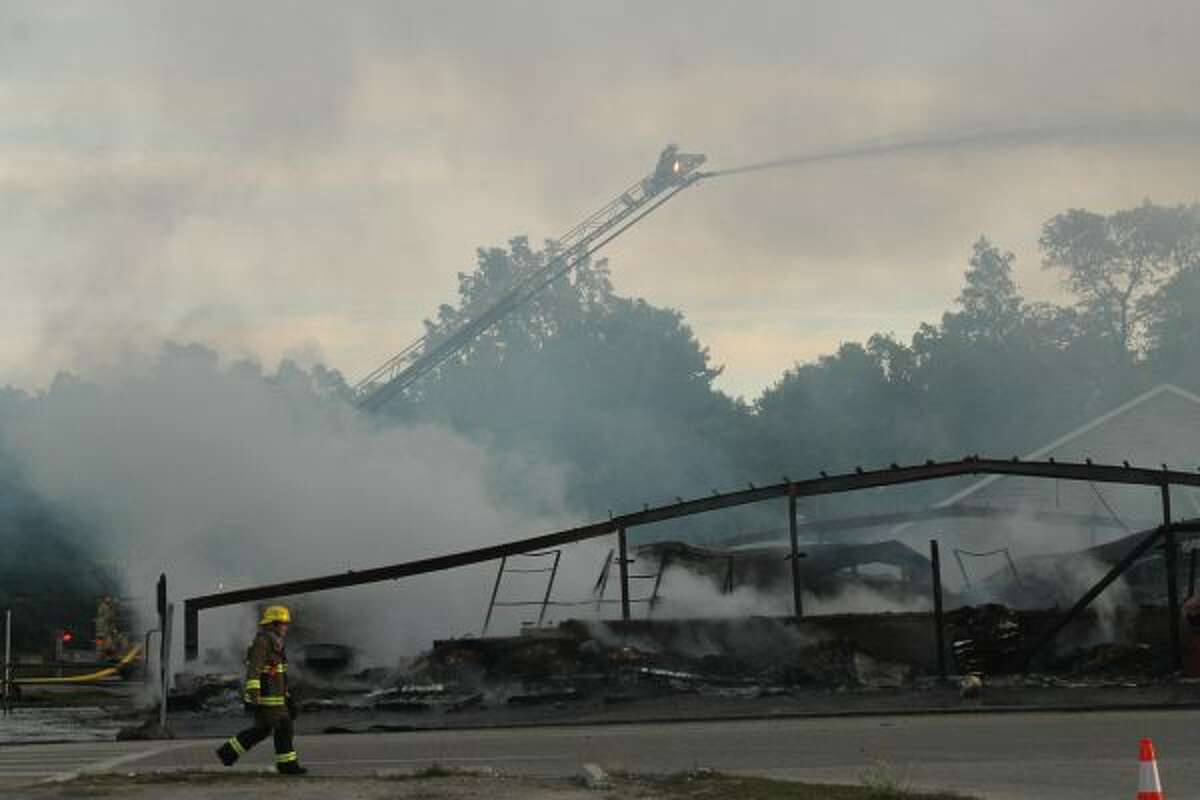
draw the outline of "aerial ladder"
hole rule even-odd
[[[697,170],[707,160],[704,155],[679,152],[677,145],[668,145],[660,155],[653,172],[630,186],[602,208],[552,242],[551,257],[543,264],[528,268],[498,294],[464,309],[456,322],[433,328],[366,376],[353,387],[355,406],[370,412],[378,411],[428,373],[463,350],[480,334],[523,305],[536,295],[677,194],[708,174]]]

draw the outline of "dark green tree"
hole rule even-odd
[[[1195,240],[1198,220],[1194,210],[1184,206],[1165,207],[1146,202],[1136,208],[1118,211],[1108,216],[1074,208],[1045,222],[1040,240],[1045,268],[1062,270],[1064,283],[1076,296],[1080,322],[1087,335],[1106,342],[1115,357],[1129,361],[1139,353],[1146,319],[1146,307],[1142,300],[1183,265]]]
[[[20,653],[52,654],[55,635],[68,628],[84,643],[93,635],[92,625],[98,599],[104,595],[118,593],[118,578],[102,562],[100,550],[85,521],[29,489],[15,459],[6,451],[0,449],[0,553],[0,611],[12,609],[14,622],[14,648]],[[38,401],[21,393],[0,390],[0,429],[10,420],[5,417],[15,411],[18,405]]]
[[[844,343],[835,354],[789,369],[777,383],[765,390],[754,405],[759,451],[765,456],[758,465],[758,471],[766,476],[783,469],[814,471],[818,469],[843,470],[863,463],[870,464],[902,458],[906,433],[898,423],[898,417],[910,407],[908,350],[890,337],[875,337],[869,348],[857,343]]]
[[[526,301],[516,313],[511,313],[483,332],[455,358],[455,362],[485,363],[489,361],[500,363],[511,353],[527,349],[537,349],[568,326],[585,318],[591,311],[604,305],[613,296],[605,260],[594,262],[586,261],[576,266],[570,274],[555,281]],[[514,237],[507,248],[480,248],[477,252],[476,268],[471,272],[458,274],[458,301],[456,305],[442,304],[435,319],[425,321],[426,335],[433,341],[474,318],[508,293],[513,286],[544,268],[558,252],[551,242],[544,251],[533,251],[526,237]]]
[[[981,237],[975,242],[965,277],[965,284],[956,301],[960,311],[947,313],[943,318],[943,326],[948,334],[970,341],[988,340],[995,342],[1007,339],[1017,333],[1023,323],[1023,302],[1012,275],[1012,266],[1016,258],[1012,253],[999,250],[985,237]]]
[[[711,385],[719,373],[678,312],[613,294],[604,262],[583,264],[477,338],[470,346],[422,381],[409,412],[409,418],[440,421],[502,452],[521,453],[564,468],[569,496],[575,507],[593,515],[639,507],[644,502],[659,502],[676,495],[705,492],[736,474],[728,453],[733,449],[738,419],[745,410]],[[432,336],[472,314],[472,309],[503,292],[514,278],[545,263],[550,254],[531,250],[525,239],[512,239],[508,249],[480,249],[475,272],[459,276],[459,304],[440,308],[437,320],[428,323]]]
[[[1200,262],[1189,265],[1174,275],[1146,300],[1144,307],[1148,319],[1147,342],[1147,356],[1156,376],[1161,380],[1184,383],[1194,388],[1200,386]]]

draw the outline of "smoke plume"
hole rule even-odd
[[[341,402],[321,398],[299,370],[282,370],[270,381],[249,364],[220,365],[215,354],[199,347],[169,347],[155,364],[97,385],[65,381],[0,419],[0,440],[34,491],[69,509],[92,531],[103,557],[117,563],[132,596],[149,599],[157,574],[166,573],[173,599],[273,581],[331,573],[446,553],[567,526],[568,516],[530,516],[495,490],[499,461],[464,439],[437,427],[376,427]],[[337,628],[323,632],[388,656],[425,647],[431,637],[479,630],[490,570],[466,569],[369,589],[348,589],[325,595],[357,629]],[[504,484],[539,498],[538,507],[562,509],[560,477],[551,470],[527,463],[514,472],[514,456],[504,459]],[[223,615],[241,625],[248,614]]]

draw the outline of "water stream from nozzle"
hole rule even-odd
[[[1161,139],[1200,142],[1200,118],[1173,117],[1169,118],[1131,119],[1085,122],[1063,125],[969,131],[929,137],[884,140],[836,149],[754,163],[742,166],[700,173],[698,177],[711,178],[774,169],[805,166],[818,163],[906,153],[926,153],[944,150],[1007,147],[1040,144],[1090,144]]]

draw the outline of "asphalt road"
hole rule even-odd
[[[1139,738],[1150,736],[1158,749],[1160,771],[1167,796],[1200,795],[1200,715],[1187,711],[971,714],[813,719],[792,719],[496,729],[377,734],[301,736],[296,744],[304,764],[325,774],[358,775],[426,767],[435,762],[448,767],[492,767],[505,772],[551,776],[577,774],[582,763],[591,761],[611,770],[670,773],[697,767],[813,781],[857,782],[866,777],[924,788],[951,789],[995,800],[1052,798],[1056,800],[1128,798],[1136,792]],[[214,739],[159,743],[105,743],[17,746],[0,749],[0,787],[18,773],[24,778],[94,768],[134,771],[215,766]],[[273,761],[268,746],[260,745],[237,769],[261,770]]]

